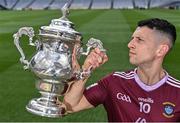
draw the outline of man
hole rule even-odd
[[[74,83],[64,98],[64,102],[67,107],[67,109],[70,113],[75,112],[86,109],[92,108],[102,104],[107,112],[109,122],[123,122],[127,121],[136,122],[150,122],[154,121],[158,122],[173,121],[180,121],[180,81],[172,77],[164,70],[162,65],[165,57],[172,48],[176,39],[176,30],[174,26],[165,20],[155,18],[151,19],[140,21],[134,33],[133,33],[131,41],[128,43],[129,53],[129,59],[130,63],[136,66],[135,70],[127,71],[129,72],[115,72],[105,77],[95,84],[88,89],[84,89],[85,84],[88,78],[83,79],[85,80],[80,80]],[[94,69],[105,63],[108,59],[106,55],[98,49],[94,49],[91,53],[87,58],[83,66],[83,70],[88,70],[90,66]]]

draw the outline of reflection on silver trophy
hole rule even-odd
[[[68,90],[70,84],[73,80],[77,80],[89,75],[91,71],[82,71],[80,67],[77,67],[77,64],[74,64],[81,55],[88,55],[90,49],[98,47],[100,50],[105,51],[100,40],[95,39],[91,38],[86,45],[87,49],[84,53],[82,46],[81,47],[82,41],[82,36],[79,32],[75,31],[73,23],[67,19],[68,12],[68,4],[65,4],[62,9],[62,17],[58,19],[52,19],[50,26],[42,26],[39,30],[38,39],[33,43],[34,32],[32,27],[23,27],[18,30],[18,32],[13,35],[15,44],[17,48],[21,55],[20,62],[24,65],[24,69],[30,69],[37,77],[36,87],[41,94],[41,97],[32,99],[26,107],[27,110],[32,113],[37,115],[49,117],[60,117],[66,114],[66,108],[63,103],[58,100],[58,97],[63,96]],[[29,45],[36,47],[36,52],[29,62],[26,58],[22,48],[21,48],[19,39],[23,34],[29,36]]]

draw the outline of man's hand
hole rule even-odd
[[[86,109],[88,109],[94,107],[91,103],[90,104],[83,94],[85,86],[85,84],[87,80],[87,78],[85,79],[81,79],[75,82],[73,82],[69,89],[69,91],[65,94],[63,102],[66,106],[66,109],[68,113],[71,113]],[[105,54],[106,53],[101,51],[97,48],[91,51],[91,52],[87,57],[85,61],[83,67],[82,65],[83,72],[87,72],[91,69],[88,68],[95,69],[106,62],[108,59],[107,55]],[[76,55],[74,53],[73,56],[73,65],[74,69],[79,70],[80,68],[80,67],[76,59]]]
[[[96,49],[93,49],[89,55],[87,57],[85,61],[83,66],[82,67],[83,71],[93,70],[97,68],[103,64],[108,61],[108,58],[106,54],[104,54],[106,53],[99,50],[101,49],[97,48],[94,48]]]

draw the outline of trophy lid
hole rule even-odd
[[[61,18],[57,19],[52,19],[50,25],[48,26],[44,26],[40,27],[39,36],[45,37],[49,37],[56,38],[68,41],[77,41],[81,40],[81,36],[82,37],[80,33],[76,31],[74,27],[74,23],[72,23],[72,22],[68,20],[67,16],[69,13],[68,7],[66,3],[61,10],[63,15]]]

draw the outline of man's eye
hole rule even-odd
[[[140,41],[145,41],[143,39],[139,38],[137,39]]]
[[[141,43],[145,41],[142,39],[137,39],[137,42]]]

